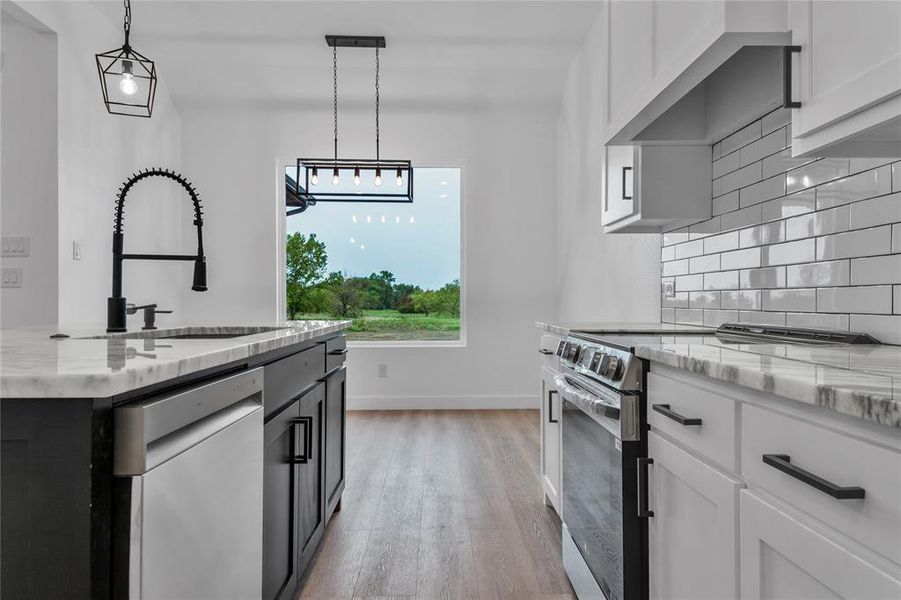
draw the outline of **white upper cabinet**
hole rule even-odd
[[[606,3],[602,19],[606,21],[608,42],[604,77],[606,89],[603,142],[609,145],[633,143],[639,133],[700,84],[744,45],[783,45],[789,42],[785,2],[744,0],[611,0]]]
[[[793,44],[800,50],[792,55],[792,100],[801,104],[794,109],[792,119],[793,155],[820,153],[849,155],[892,156],[901,155],[901,3],[897,0],[844,0],[840,1],[798,0],[789,3],[788,12]]]

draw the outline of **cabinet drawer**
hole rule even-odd
[[[264,392],[263,397],[264,411],[267,416],[301,394],[305,390],[315,384],[325,373],[325,343],[319,343],[312,347],[264,366]]]
[[[787,416],[754,406],[745,406],[742,415],[742,473],[752,486],[764,488],[800,509],[897,563],[901,564],[901,454],[894,450],[872,444]],[[864,499],[837,499],[797,477],[804,475],[787,473],[776,466],[762,462],[764,454],[788,457],[777,463],[792,469],[800,469],[837,486],[864,488]]]
[[[345,361],[347,351],[346,342],[346,336],[342,335],[330,339],[325,342],[326,362],[325,371],[330,372],[341,367]]]
[[[648,421],[650,425],[731,471],[737,471],[736,434],[736,401],[712,391],[707,390],[651,372],[648,376]]]

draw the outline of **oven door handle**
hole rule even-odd
[[[654,511],[650,510],[648,506],[648,466],[654,464],[654,458],[637,458],[638,471],[637,484],[638,485],[637,494],[638,499],[637,514],[638,518],[654,518]]]

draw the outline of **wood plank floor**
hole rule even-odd
[[[348,413],[347,479],[341,511],[334,516],[301,586],[300,599],[453,598],[478,599],[559,600],[575,598],[561,563],[560,521],[553,509],[544,506],[539,477],[539,412],[527,410],[487,410],[483,411],[388,411]]]

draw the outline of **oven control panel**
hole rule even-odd
[[[636,391],[641,390],[642,380],[642,365],[640,360],[628,351],[600,344],[576,337],[571,336],[559,343],[556,353],[565,367],[597,381],[620,390]]]

